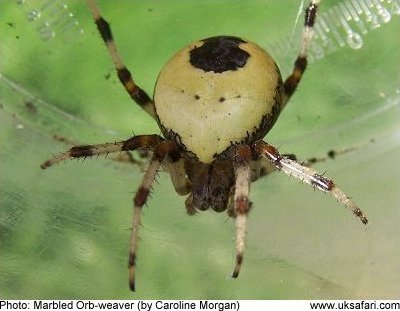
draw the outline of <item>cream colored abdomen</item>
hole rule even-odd
[[[238,142],[242,141],[259,127],[264,116],[270,113],[275,102],[277,84],[281,77],[272,58],[263,50],[253,43],[244,43],[239,46],[251,55],[243,68],[216,73],[212,71],[205,72],[201,69],[193,67],[189,60],[189,51],[193,48],[202,44],[201,40],[189,46],[176,54],[166,65],[160,73],[156,86],[154,97],[156,112],[162,126],[167,130],[171,130],[179,136],[186,149],[195,154],[201,162],[208,163],[214,159],[214,155],[218,155],[230,146],[232,142]]]

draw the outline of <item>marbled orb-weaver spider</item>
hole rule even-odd
[[[129,282],[131,290],[135,290],[135,262],[138,245],[138,234],[143,206],[146,202],[158,170],[161,166],[168,171],[175,189],[179,195],[188,195],[185,203],[188,215],[192,215],[198,210],[212,209],[218,212],[227,211],[229,216],[234,217],[236,222],[236,264],[231,277],[238,277],[243,260],[247,216],[250,208],[249,193],[250,183],[273,170],[279,170],[322,191],[331,193],[335,199],[349,209],[366,225],[367,219],[363,212],[330,180],[310,168],[295,161],[294,157],[280,154],[276,148],[262,140],[273,126],[281,112],[295,91],[306,68],[308,47],[313,36],[313,29],[320,0],[312,0],[305,11],[305,20],[300,49],[293,71],[284,82],[275,61],[259,46],[249,41],[233,36],[223,36],[213,37],[194,42],[177,53],[160,72],[155,88],[153,101],[135,82],[118,54],[108,22],[102,17],[94,0],[88,0],[89,7],[101,36],[114,63],[119,79],[133,100],[157,121],[163,135],[138,135],[124,141],[95,145],[76,146],[42,164],[43,170],[62,160],[118,152],[144,149],[151,151],[151,159],[134,199],[134,205],[129,256]]]

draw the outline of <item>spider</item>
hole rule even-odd
[[[209,209],[219,212],[225,211],[236,221],[236,257],[232,278],[238,277],[243,261],[247,217],[251,206],[249,198],[250,183],[274,170],[279,170],[320,190],[331,194],[336,200],[354,213],[366,225],[368,219],[355,203],[329,179],[306,165],[298,163],[294,156],[279,153],[277,149],[263,139],[276,122],[280,113],[294,93],[306,69],[307,63],[307,52],[314,32],[313,27],[321,0],[312,0],[306,9],[301,45],[292,73],[283,81],[278,67],[269,54],[256,44],[242,38],[231,36],[217,36],[194,42],[177,53],[160,72],[152,99],[136,84],[117,51],[109,24],[102,16],[94,0],[88,0],[88,4],[98,29],[116,69],[119,80],[132,99],[156,121],[163,135],[137,135],[123,141],[102,144],[74,146],[67,151],[45,162],[40,167],[44,169],[69,158],[82,158],[124,151],[150,150],[151,158],[134,198],[134,203],[128,264],[130,290],[135,291],[135,266],[142,209],[146,202],[158,171],[161,167],[168,171],[177,194],[187,196],[185,203],[188,215]]]

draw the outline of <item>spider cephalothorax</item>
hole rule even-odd
[[[257,45],[241,38],[230,36],[213,37],[190,44],[175,55],[161,71],[156,84],[153,101],[133,80],[131,74],[122,61],[115,46],[109,25],[101,16],[94,0],[87,1],[98,28],[116,68],[119,79],[133,100],[158,122],[163,135],[139,135],[120,142],[92,145],[77,146],[42,164],[44,169],[62,160],[132,150],[151,150],[151,159],[134,199],[134,208],[129,257],[129,273],[130,289],[135,290],[135,265],[142,208],[146,202],[158,170],[161,166],[169,173],[176,192],[181,195],[187,195],[186,204],[187,213],[191,215],[198,210],[212,209],[217,212],[228,211],[228,215],[234,217],[236,222],[236,266],[231,276],[237,277],[243,261],[246,221],[251,204],[249,198],[250,183],[274,170],[279,170],[320,190],[331,193],[339,202],[348,208],[366,225],[367,219],[361,210],[330,180],[308,167],[298,163],[292,155],[281,155],[273,146],[262,140],[275,123],[280,113],[296,89],[306,68],[307,62],[307,51],[312,35],[317,10],[320,0],[312,0],[306,11],[302,43],[291,75],[283,82],[279,69],[269,54]]]

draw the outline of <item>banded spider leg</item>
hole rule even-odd
[[[254,143],[254,151],[268,160],[279,170],[281,170],[288,175],[304,182],[312,186],[321,191],[330,193],[338,202],[342,204],[356,215],[360,219],[362,223],[366,225],[368,222],[367,218],[358,206],[341,190],[335,185],[333,181],[319,174],[313,169],[303,165],[285,156],[281,155],[275,147],[261,140]]]
[[[87,145],[75,146],[63,153],[45,162],[41,166],[42,170],[62,161],[73,158],[84,158],[96,155],[105,155],[112,153],[126,151],[132,151],[138,149],[149,148],[153,151],[153,155],[136,194],[133,200],[134,206],[134,211],[132,221],[132,226],[129,255],[129,284],[132,291],[135,291],[135,264],[138,242],[138,234],[142,212],[142,208],[145,204],[147,200],[158,170],[166,156],[168,159],[167,164],[171,170],[171,175],[175,176],[179,176],[181,155],[176,146],[173,142],[166,141],[158,135],[139,135],[124,141],[94,145]],[[183,178],[176,177],[171,179],[176,187],[185,192],[188,185],[182,181]]]

